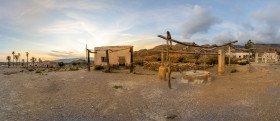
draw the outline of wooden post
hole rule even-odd
[[[250,53],[251,49],[248,54],[248,58],[249,68],[249,72],[251,72],[251,68],[250,59]]]
[[[107,49],[106,51],[106,55],[107,67],[106,72],[110,72],[110,68],[109,59],[109,53]]]
[[[27,58],[27,69],[29,69],[28,60],[28,55]]]
[[[166,38],[167,46],[167,51],[168,65],[168,86],[170,90],[171,88],[171,62],[169,53],[170,45],[169,47],[169,42],[171,38],[171,36],[168,30],[167,32],[167,40]]]
[[[88,66],[88,71],[90,71],[90,52],[87,48],[87,54]]]
[[[258,63],[258,52],[256,52],[255,57],[255,62]]]
[[[205,53],[204,58],[205,59],[204,62],[204,70],[206,70],[206,51],[203,53]]]
[[[133,47],[130,48],[131,56],[131,60],[130,73],[133,73],[133,67],[134,69],[133,65],[134,67],[133,62]]]
[[[86,60],[88,58],[88,54],[87,43],[86,46]]]
[[[225,58],[224,51],[223,50],[219,50],[218,53],[219,53],[218,62],[218,74],[219,76],[223,76],[224,75],[225,67]]]
[[[159,71],[158,76],[159,74],[159,79],[165,81],[166,79],[166,67],[164,67],[164,54],[162,50],[161,55],[161,66],[159,67]]]
[[[161,66],[164,66],[164,54],[162,50],[161,55]]]
[[[231,48],[229,44],[229,66],[231,66]]]

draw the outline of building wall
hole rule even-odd
[[[231,57],[234,58],[242,59],[246,58],[249,54],[249,53],[245,52],[231,52]],[[229,54],[227,51],[226,55],[228,56]],[[251,53],[250,53],[250,56],[253,54]]]
[[[119,58],[120,56],[124,56],[125,58],[125,66],[130,66],[131,64],[131,56],[130,49],[134,47],[132,46],[108,46],[104,47],[95,47],[94,50],[96,53],[94,55],[94,64],[97,65],[106,66],[107,64],[107,62],[102,62],[102,57],[106,57],[106,50],[108,49],[113,51],[109,51],[109,64],[112,65],[117,65],[118,67],[119,63]]]
[[[274,53],[264,53],[262,56],[262,62],[265,63],[274,63],[279,61],[279,56],[276,52]]]

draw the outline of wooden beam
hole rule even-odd
[[[133,73],[133,69],[134,71],[133,67],[134,69],[133,65],[134,67],[133,62],[133,47],[130,48],[131,58],[131,62],[130,69],[130,73]]]
[[[184,42],[184,43],[173,39],[169,39],[169,40],[174,42],[180,44],[187,46],[194,46],[196,44],[194,43],[190,43]],[[161,35],[159,35],[157,36],[163,39],[167,40],[167,38]]]
[[[169,39],[169,41],[170,41],[180,44],[187,46],[199,47],[204,48],[209,48],[220,47],[232,44],[233,43],[239,42],[236,40],[231,42],[225,43],[221,45],[217,46],[219,45],[202,45],[200,46],[193,42],[181,42],[173,39]],[[157,36],[163,39],[167,40],[169,38],[164,37],[166,36],[159,35]]]
[[[181,52],[173,51],[169,51],[169,53],[174,53],[187,54],[193,54],[206,55],[220,55],[217,53],[205,53],[191,52]],[[167,51],[164,51],[162,52],[167,53]]]

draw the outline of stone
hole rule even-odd
[[[184,83],[188,83],[190,82],[194,84],[202,84],[202,83],[211,81],[210,73],[208,71],[200,70],[190,70],[192,71],[188,71],[182,72],[183,76],[182,74],[182,82]]]

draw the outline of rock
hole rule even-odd
[[[211,81],[210,73],[208,71],[198,70],[193,70],[189,71],[186,71],[181,74],[183,74],[182,77],[183,77],[182,82],[186,83],[191,82],[194,84],[201,84],[205,82]]]

